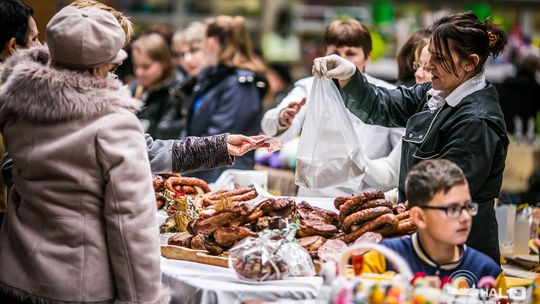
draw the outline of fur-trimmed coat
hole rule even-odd
[[[0,231],[0,292],[27,301],[39,303],[88,302],[101,303],[167,303],[168,298],[161,285],[159,241],[151,173],[143,132],[134,112],[139,105],[119,81],[111,78],[96,78],[86,72],[79,72],[50,67],[48,52],[44,46],[18,52],[7,61],[1,81],[5,81],[0,90],[0,127],[14,164],[13,173],[14,186],[11,193],[5,218]]]

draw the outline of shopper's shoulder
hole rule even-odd
[[[230,77],[230,78],[238,83],[242,84],[242,85],[255,83],[255,82],[261,78],[257,73],[248,69],[239,69],[239,68],[234,70],[234,72]]]

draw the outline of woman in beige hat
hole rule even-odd
[[[64,7],[47,25],[47,47],[38,47],[18,52],[6,63],[5,82],[0,91],[0,123],[7,149],[13,158],[13,186],[4,222],[0,232],[0,293],[14,301],[49,303],[65,302],[122,303],[167,303],[168,298],[161,285],[158,231],[155,216],[155,206],[149,161],[142,129],[134,113],[139,105],[119,81],[110,76],[109,70],[126,56],[121,49],[126,39],[124,32],[112,14],[96,8],[77,9],[73,7]]]

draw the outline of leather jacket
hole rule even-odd
[[[490,235],[497,240],[497,227],[493,209],[494,198],[498,197],[502,186],[503,174],[509,141],[503,115],[499,104],[497,92],[494,86],[487,81],[484,88],[464,97],[454,108],[446,104],[436,110],[430,110],[427,105],[428,96],[427,91],[432,87],[431,83],[423,84],[408,88],[401,86],[394,90],[389,90],[370,85],[358,71],[343,89],[347,108],[365,122],[390,127],[406,127],[406,132],[402,139],[403,143],[400,170],[399,185],[400,201],[406,200],[404,189],[405,178],[411,167],[425,159],[442,158],[451,160],[465,172],[473,202],[480,203],[480,213],[473,218],[473,227],[469,240],[476,238],[481,241],[480,229],[484,229],[483,235]],[[490,249],[484,250],[480,247],[488,244],[473,247],[495,258],[498,254],[498,242],[484,241],[489,244]],[[475,229],[482,222],[482,228]],[[485,232],[488,227],[491,232]],[[485,211],[485,216],[481,213]]]

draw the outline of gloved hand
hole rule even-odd
[[[349,80],[353,76],[356,71],[356,67],[353,63],[335,54],[333,54],[328,56],[316,58],[314,61],[312,72],[314,76],[325,76],[329,78],[335,78],[339,80],[344,81]]]

